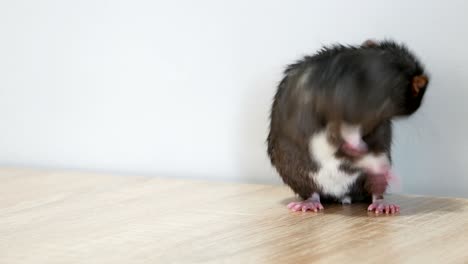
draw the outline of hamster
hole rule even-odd
[[[288,203],[288,209],[295,211],[317,211],[325,209],[320,201],[327,200],[349,204],[355,201],[369,201],[369,212],[394,214],[400,211],[399,205],[387,203],[383,198],[391,173],[392,121],[397,118],[410,116],[419,109],[429,82],[429,78],[417,57],[404,45],[388,40],[378,42],[369,40],[360,45],[336,45],[325,47],[313,55],[307,56],[286,68],[283,78],[279,84],[271,108],[269,133],[267,139],[267,152],[271,162],[283,180],[303,201]]]

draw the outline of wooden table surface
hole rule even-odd
[[[355,204],[350,206],[328,205],[323,213],[291,213],[286,208],[286,204],[294,199],[290,190],[281,186],[254,185],[181,180],[172,180],[150,177],[133,177],[71,172],[56,172],[19,169],[0,169],[0,264],[30,263],[127,263],[332,263],[468,263],[468,200],[395,195],[390,198],[403,206],[398,216],[377,216],[367,213],[365,204]]]

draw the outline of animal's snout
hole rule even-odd
[[[346,154],[353,157],[358,157],[368,152],[368,148],[367,144],[363,141],[362,137],[361,128],[359,125],[350,125],[342,122],[341,127],[341,136],[344,142],[341,147],[342,151]]]

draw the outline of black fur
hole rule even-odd
[[[357,46],[336,45],[325,47],[312,56],[307,56],[295,63],[288,66],[284,72],[284,76],[277,89],[271,111],[270,131],[267,140],[269,156],[272,164],[277,170],[285,183],[304,199],[309,198],[313,192],[321,192],[308,173],[319,171],[319,165],[311,158],[308,146],[310,138],[314,133],[327,129],[330,142],[338,146],[343,142],[338,131],[341,123],[362,124],[364,132],[363,139],[369,147],[369,151],[377,153],[386,152],[390,158],[392,134],[392,119],[399,116],[409,116],[419,108],[427,86],[428,79],[421,64],[413,54],[404,46],[391,41],[384,41],[379,43],[370,42]],[[372,193],[364,174],[351,189],[349,193],[354,193],[359,196]],[[343,159],[342,170],[357,170],[352,166],[353,158],[339,151],[335,154]],[[422,78],[415,89],[415,77]]]

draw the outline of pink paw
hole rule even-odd
[[[341,147],[342,151],[346,154],[352,157],[359,157],[363,155],[367,152],[367,146],[364,142],[356,144],[351,144],[347,142],[345,142]]]
[[[394,214],[399,212],[400,211],[400,207],[399,206],[395,204],[387,203],[385,201],[381,200],[377,200],[370,205],[369,204],[368,211],[375,211],[376,214],[384,213],[389,214]]]
[[[295,212],[300,211],[305,212],[309,210],[311,211],[318,212],[319,210],[323,210],[324,208],[320,202],[321,201],[304,200],[306,201],[292,202],[287,205],[288,210],[289,209]]]

